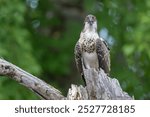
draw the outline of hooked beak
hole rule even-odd
[[[88,22],[91,26],[94,22],[92,18],[89,18]]]
[[[89,21],[89,24],[92,25],[93,23],[93,21]]]

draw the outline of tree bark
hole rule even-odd
[[[89,100],[93,99],[97,100],[112,99],[129,99],[127,100],[132,99],[127,93],[122,90],[118,81],[114,77],[113,79],[107,76],[102,69],[100,71],[96,71],[93,69],[84,69],[85,79],[87,86],[83,87],[81,84],[80,86],[74,85],[72,84],[70,90],[69,88],[68,93],[66,97],[61,94],[61,92],[52,86],[46,83],[40,79],[32,75],[18,67],[6,61],[7,60],[0,59],[0,75],[7,76],[12,79],[25,86],[29,89],[31,90],[43,99],[60,100],[66,99],[71,100],[85,100],[89,99]]]
[[[40,79],[30,74],[18,67],[2,59],[0,59],[0,75],[7,76],[12,79],[23,85],[34,92],[43,99],[50,99],[55,100],[64,99],[64,96],[61,94],[62,93],[50,85],[46,83]]]

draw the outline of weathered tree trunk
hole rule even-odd
[[[0,59],[0,75],[7,76],[12,79],[25,86],[29,89],[31,90],[43,99],[61,100],[64,99],[73,100],[86,99],[98,99],[96,100],[105,99],[133,99],[125,92],[123,92],[119,84],[118,80],[110,78],[101,70],[98,72],[93,69],[85,69],[84,72],[87,86],[86,87],[74,85],[71,85],[71,88],[69,89],[67,97],[63,96],[60,91],[59,91],[52,86],[48,84],[36,77],[30,74],[16,66],[2,59]]]
[[[85,78],[87,86],[84,88],[81,86],[77,87],[76,85],[72,85],[71,89],[69,89],[68,98],[71,99],[87,99],[104,100],[129,100],[133,99],[127,93],[123,91],[122,90],[119,83],[117,79],[113,78],[113,79],[107,76],[102,69],[98,72],[93,69],[86,69],[84,70]]]

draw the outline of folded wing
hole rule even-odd
[[[109,75],[110,69],[110,56],[109,49],[106,43],[107,42],[102,41],[101,39],[97,39],[96,44],[96,50],[98,58],[99,63],[99,67],[103,69],[105,72],[106,73]]]

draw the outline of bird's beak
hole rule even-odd
[[[92,17],[91,19],[90,17],[88,22],[91,26],[92,25],[94,21],[93,21]]]
[[[89,21],[89,24],[92,25],[93,23],[93,21]]]

